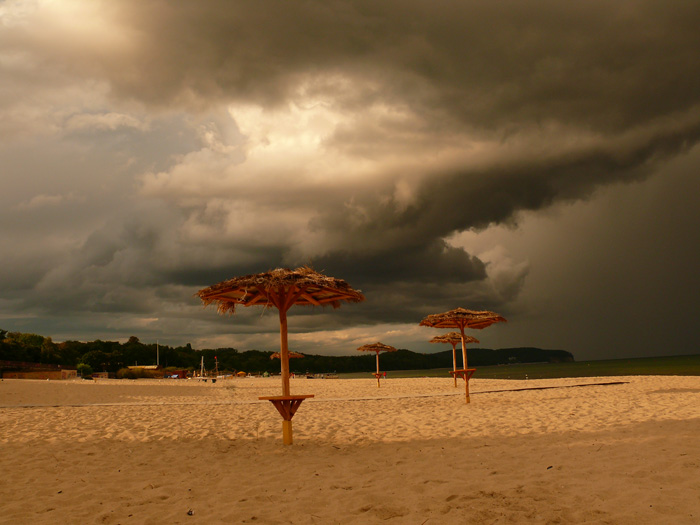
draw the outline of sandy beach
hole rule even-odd
[[[387,379],[378,389],[375,379],[292,379],[292,393],[316,395],[304,402],[294,418],[294,446],[281,444],[281,418],[271,404],[256,398],[280,393],[280,378],[240,378],[206,383],[184,380],[141,380],[55,381],[5,380],[0,383],[0,523],[105,523],[109,524],[212,523],[402,523],[420,525],[450,523],[527,523],[700,524],[700,377],[640,376],[517,381],[472,379],[470,404],[465,404],[463,384],[455,389],[450,378]]]

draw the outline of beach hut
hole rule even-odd
[[[377,380],[378,387],[380,387],[380,378],[381,376],[379,368],[379,353],[384,351],[387,352],[394,352],[398,350],[394,347],[378,342],[371,344],[366,344],[362,346],[357,349],[359,351],[367,351],[376,352],[376,373],[374,373]]]
[[[461,343],[461,334],[456,332],[449,332],[449,333],[436,336],[430,340],[430,343],[444,343],[451,344],[452,348],[453,366],[453,370],[452,375],[454,379],[454,386],[457,387],[457,380],[456,351],[456,344]],[[480,343],[477,339],[471,336],[465,336],[465,343]],[[463,361],[463,368],[466,369],[466,363]]]
[[[362,302],[365,296],[358,290],[354,290],[343,280],[326,276],[307,267],[301,267],[296,269],[279,268],[265,273],[247,275],[231,279],[201,290],[197,294],[205,306],[216,302],[219,314],[234,313],[237,306],[261,306],[265,308],[274,307],[278,309],[280,325],[280,352],[282,387],[282,396],[260,397],[270,401],[283,417],[283,440],[285,444],[292,444],[292,418],[303,400],[314,395],[291,395],[289,379],[289,359],[287,321],[287,312],[293,305],[330,306],[337,308],[344,302]]]
[[[476,369],[469,369],[467,359],[465,334],[464,328],[482,329],[498,322],[506,322],[505,318],[491,311],[478,311],[461,308],[442,313],[429,315],[420,322],[419,326],[427,326],[437,328],[458,328],[460,331],[460,335],[462,346],[463,362],[464,370],[455,370],[455,374],[459,375],[465,380],[466,396],[466,403],[470,403],[469,388],[469,380]]]

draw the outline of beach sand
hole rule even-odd
[[[247,523],[272,524],[395,523],[399,524],[520,523],[700,524],[700,377],[657,376],[513,381],[472,379],[470,404],[465,404],[463,382],[455,389],[451,378],[384,379],[380,389],[372,377],[365,379],[291,379],[292,393],[317,396],[304,402],[294,418],[294,446],[282,445],[281,418],[270,403],[256,398],[281,393],[281,378],[240,378],[202,384],[191,380],[0,381],[0,523],[152,524]]]

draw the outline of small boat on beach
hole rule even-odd
[[[195,375],[194,378],[195,379],[206,382],[210,380],[212,383],[216,383],[217,378],[218,374],[218,360],[215,356],[215,370],[213,375],[208,375],[206,369],[204,365],[204,356],[202,356],[200,366],[200,371],[199,376]]]

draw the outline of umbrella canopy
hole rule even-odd
[[[330,305],[336,308],[343,302],[360,302],[365,299],[361,291],[355,290],[345,281],[324,275],[308,267],[301,267],[296,269],[279,268],[265,273],[247,275],[230,279],[201,290],[196,294],[206,306],[215,302],[219,313],[234,313],[237,305],[250,306],[277,307],[280,318],[281,366],[284,397],[290,395],[287,331],[287,311],[293,305],[310,305],[319,306]]]
[[[383,351],[394,352],[398,350],[394,347],[384,344],[380,342],[375,342],[377,343],[367,344],[363,345],[356,350],[361,351],[373,351],[378,353]]]
[[[459,328],[463,335],[463,328],[483,329],[497,322],[506,322],[505,318],[491,311],[478,311],[461,308],[458,308],[447,312],[429,315],[420,322],[420,326],[428,326],[438,328]]]
[[[461,334],[456,332],[449,332],[449,333],[436,336],[430,340],[430,343],[444,343],[451,344],[452,348],[453,362],[453,372],[457,370],[456,363],[456,345],[461,342],[462,338]],[[475,337],[465,335],[465,343],[480,343]],[[454,378],[455,387],[457,384],[457,377],[455,373]]]
[[[307,267],[301,267],[294,270],[280,268],[264,273],[248,275],[231,279],[201,290],[196,295],[207,305],[216,302],[219,313],[234,313],[237,305],[250,306],[259,305],[267,307],[273,306],[285,312],[293,305],[325,305],[329,304],[335,308],[339,308],[341,301],[352,302],[361,302],[365,299],[361,291],[352,289],[345,281],[324,275]]]
[[[457,332],[449,332],[449,333],[436,336],[431,339],[429,343],[446,343],[455,345],[461,342],[461,334]],[[465,343],[479,343],[479,340],[471,336],[465,335]]]

